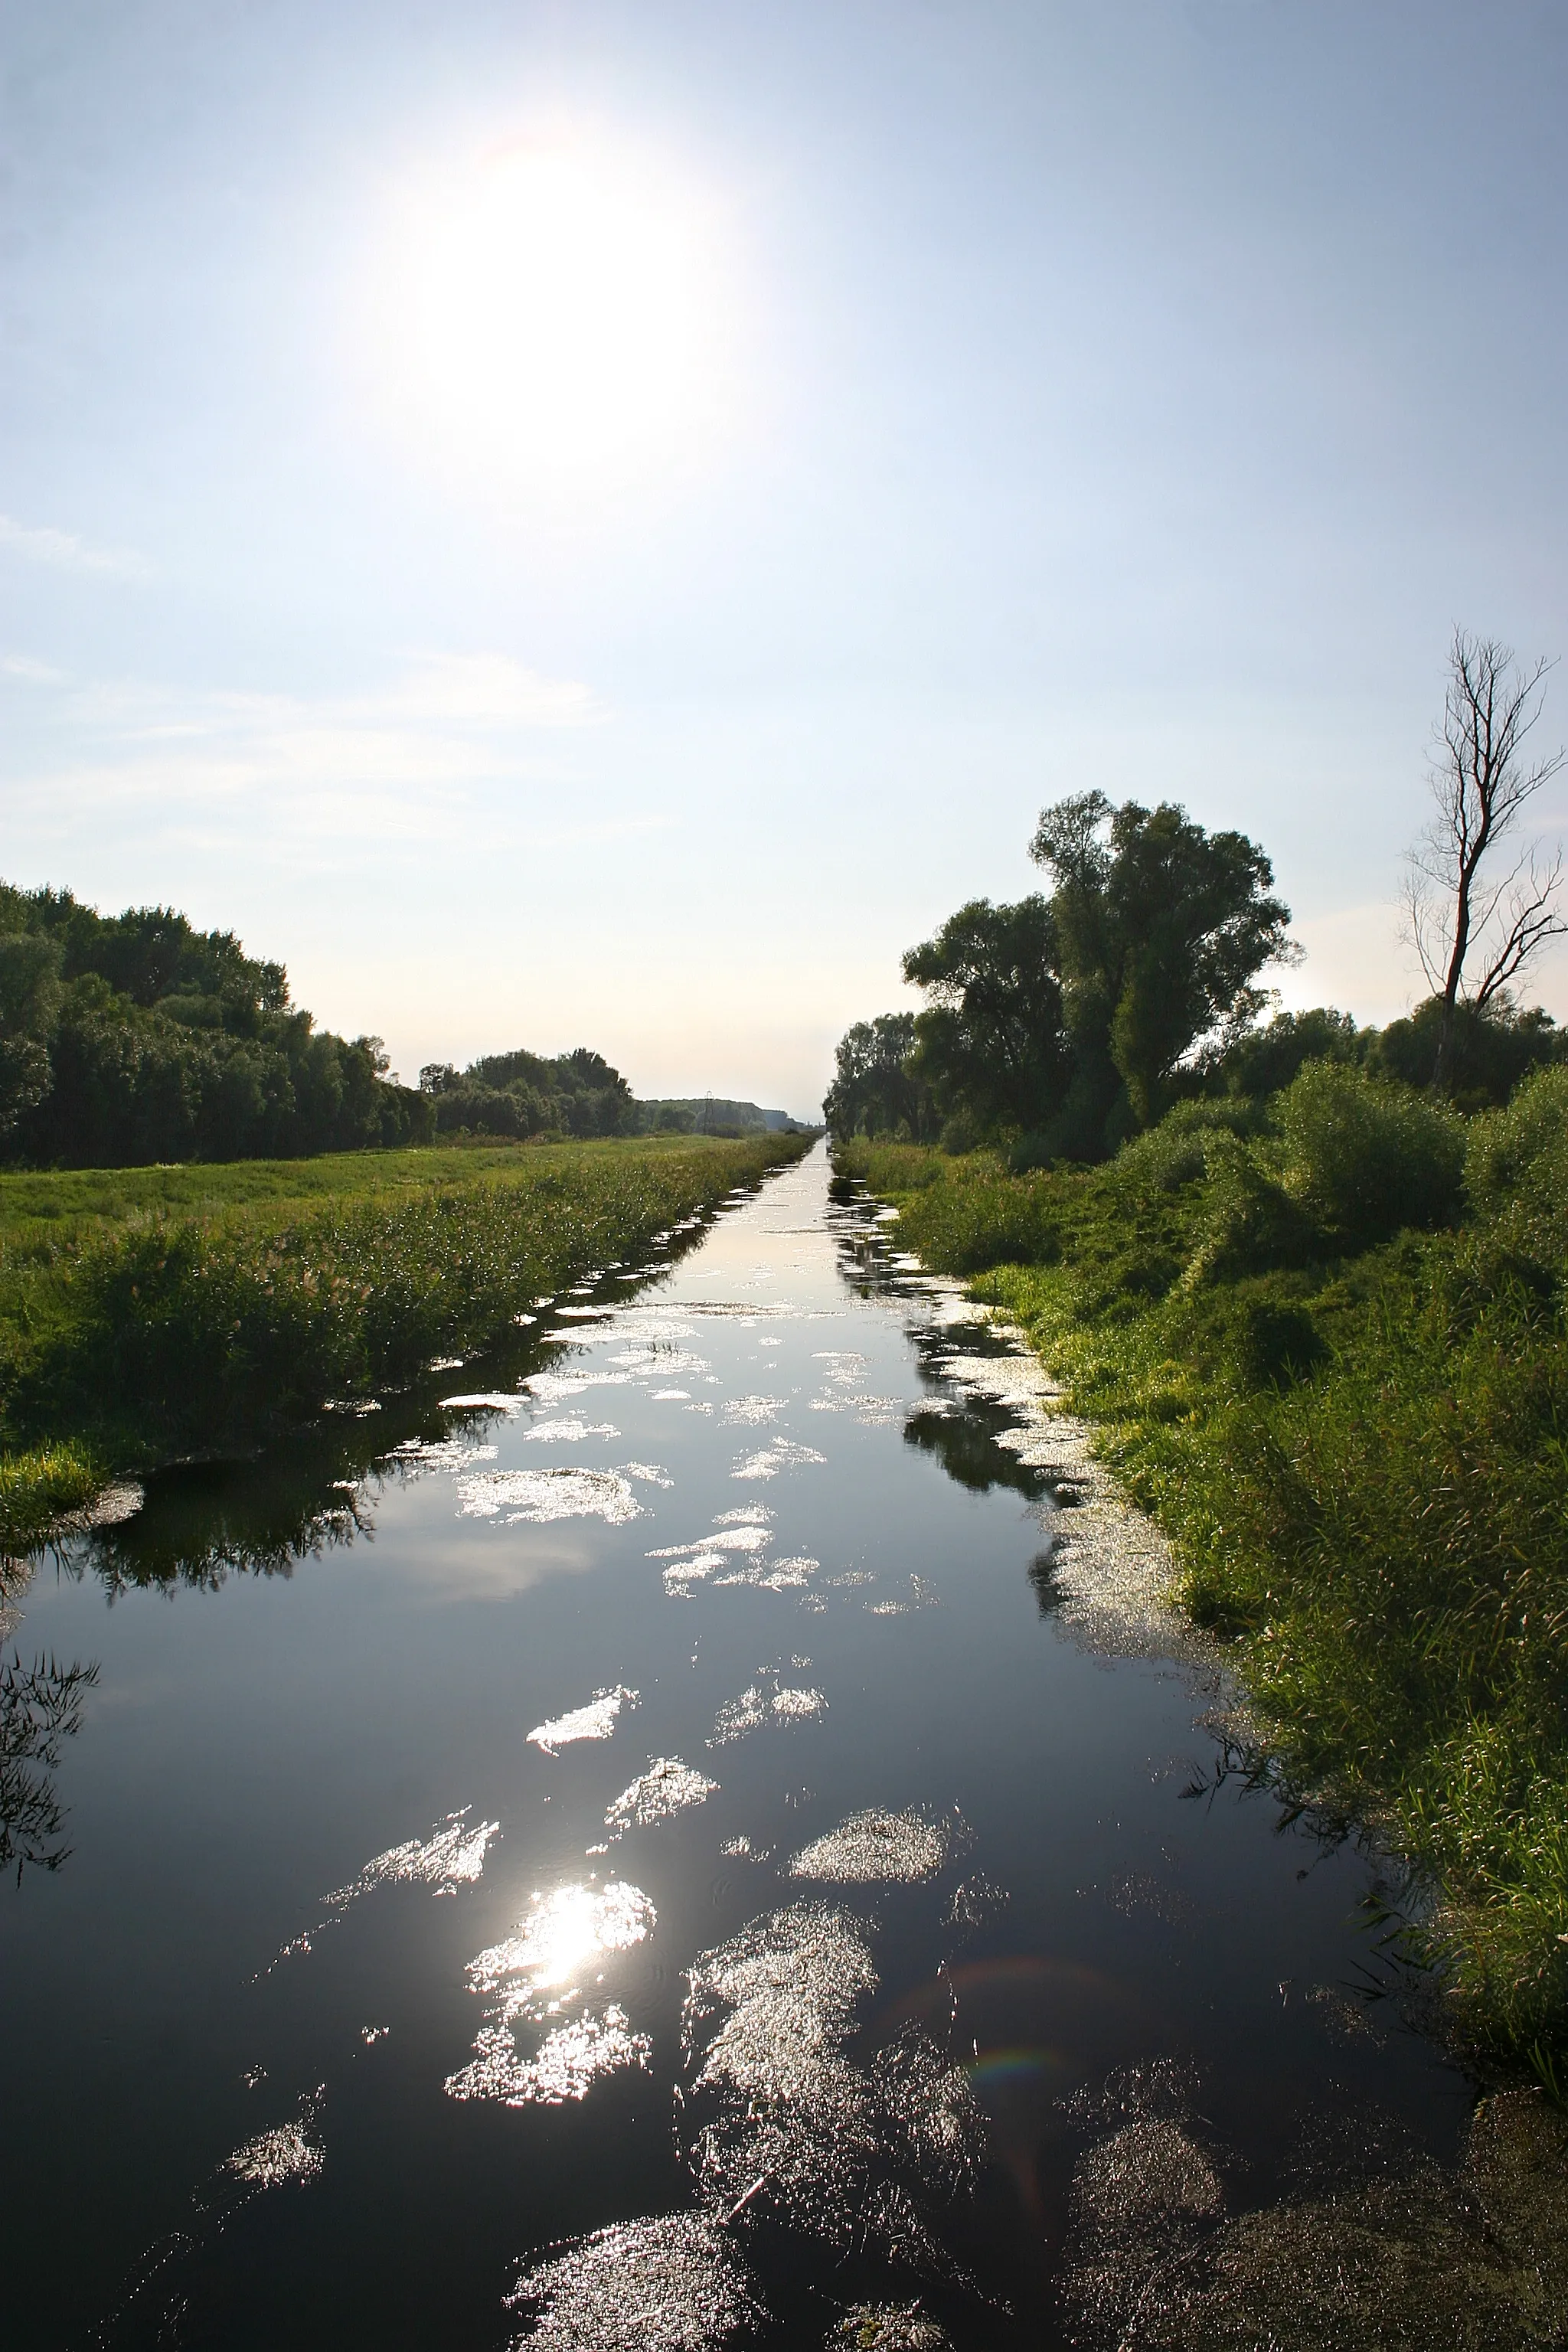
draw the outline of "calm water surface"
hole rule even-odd
[[[1126,2116],[1176,2100],[1245,2206],[1268,2204],[1326,2127],[1450,2157],[1470,2105],[1466,2084],[1382,2000],[1366,1860],[1279,1827],[1269,1801],[1222,1781],[1193,1677],[1169,1664],[1097,1659],[1052,1614],[1048,1557],[1057,1506],[942,1365],[989,1340],[894,1254],[865,1203],[834,1202],[821,1150],[632,1267],[543,1307],[510,1359],[437,1370],[421,1393],[329,1421],[265,1462],[165,1477],[135,1518],[37,1570],[16,1639],[23,1655],[99,1662],[101,1675],[55,1777],[72,1853],[4,1891],[9,2340],[19,2345],[495,2347],[541,2324],[547,2344],[703,2343],[736,2316],[775,2343],[817,2345],[850,2305],[921,2300],[965,2347],[1055,2344],[1074,2166]],[[664,2317],[637,2316],[647,2280]]]

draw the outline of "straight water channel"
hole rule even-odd
[[[19,2346],[429,2347],[696,2347],[742,2335],[816,2347],[858,2305],[904,2306],[902,2344],[939,2323],[961,2347],[1114,2341],[1129,2306],[1115,2267],[1169,2263],[1220,2215],[1298,2196],[1312,2163],[1453,2161],[1471,2102],[1468,2085],[1401,2017],[1365,1907],[1373,1869],[1225,1774],[1205,1675],[1164,1659],[1102,1656],[1058,1612],[1051,1560],[1071,1499],[1001,1443],[1015,1418],[956,1374],[998,1340],[905,1260],[867,1202],[834,1200],[821,1150],[654,1252],[545,1307],[510,1360],[437,1369],[421,1392],[329,1420],[259,1463],[166,1475],[137,1514],[36,1569],[15,1645],[100,1669],[54,1777],[69,1858],[4,1889],[8,2340]]]

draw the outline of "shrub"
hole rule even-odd
[[[1373,1081],[1354,1069],[1327,1062],[1308,1064],[1277,1102],[1285,1187],[1309,1214],[1344,1248],[1368,1247],[1407,1227],[1430,1228],[1449,1222],[1459,1205],[1465,1164],[1465,1129],[1458,1115],[1403,1087]]]

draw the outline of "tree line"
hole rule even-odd
[[[1259,1022],[1270,1001],[1260,976],[1297,957],[1267,855],[1238,831],[1208,832],[1175,803],[1113,804],[1098,790],[1068,796],[1043,811],[1029,852],[1055,887],[1010,905],[972,899],[901,960],[904,979],[925,993],[926,1006],[854,1024],[839,1044],[825,1114],[835,1135],[941,1141],[952,1150],[1004,1144],[1018,1165],[1103,1160],[1184,1097],[1279,1092],[1310,1059],[1353,1064],[1377,1076],[1437,1089],[1466,1109],[1503,1102],[1530,1070],[1568,1057],[1568,1039],[1542,1009],[1520,1010],[1510,989],[1545,941],[1563,933],[1561,859],[1513,843],[1521,815],[1563,758],[1530,759],[1525,744],[1540,716],[1544,666],[1522,672],[1507,646],[1457,632],[1451,650],[1446,707],[1430,771],[1432,816],[1408,863],[1405,925],[1434,992],[1406,1018],[1376,1030],[1327,1007]]]
[[[293,1004],[284,965],[248,957],[234,933],[199,930],[173,908],[142,908],[107,918],[62,889],[26,891],[0,883],[0,1161],[19,1167],[101,1167],[277,1158],[427,1142],[441,1135],[599,1137],[638,1132],[647,1123],[624,1076],[590,1048],[551,1058],[522,1051],[482,1057],[461,1072],[443,1064],[426,1066],[416,1089],[391,1078],[383,1040],[371,1034],[347,1039],[317,1027],[311,1013]]]

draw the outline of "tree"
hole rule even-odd
[[[907,951],[902,974],[935,1000],[915,1021],[918,1071],[929,1076],[945,1107],[968,1112],[982,1130],[1002,1126],[1027,1132],[1040,1129],[1058,1107],[1071,1076],[1071,1051],[1063,1027],[1056,923],[1048,901],[1037,894],[1013,906],[971,900],[946,921],[935,937]]]
[[[1452,1077],[1459,1003],[1484,1007],[1500,993],[1549,940],[1568,931],[1561,903],[1563,852],[1547,856],[1539,842],[1532,843],[1494,880],[1500,847],[1511,846],[1524,812],[1568,757],[1563,750],[1531,763],[1524,746],[1541,719],[1548,662],[1525,671],[1509,646],[1457,629],[1452,642],[1444,716],[1428,768],[1433,815],[1406,858],[1403,931],[1441,1006],[1432,1084],[1444,1088]]]
[[[927,1091],[909,1066],[915,1043],[916,1015],[901,1011],[852,1025],[836,1049],[837,1074],[823,1104],[827,1125],[837,1137],[903,1133],[914,1140],[923,1140],[934,1124]]]
[[[1056,877],[1051,910],[1058,936],[1064,1020],[1073,1045],[1087,1114],[1111,1115],[1121,1083],[1134,1123],[1143,1127],[1159,1116],[1169,1079],[1191,1047],[1216,1032],[1237,1033],[1268,1001],[1254,982],[1264,966],[1289,959],[1289,908],[1269,894],[1274,876],[1268,856],[1248,838],[1234,830],[1209,834],[1173,803],[1148,809],[1130,801],[1117,809],[1097,790],[1070,797],[1043,811],[1030,854]]]

